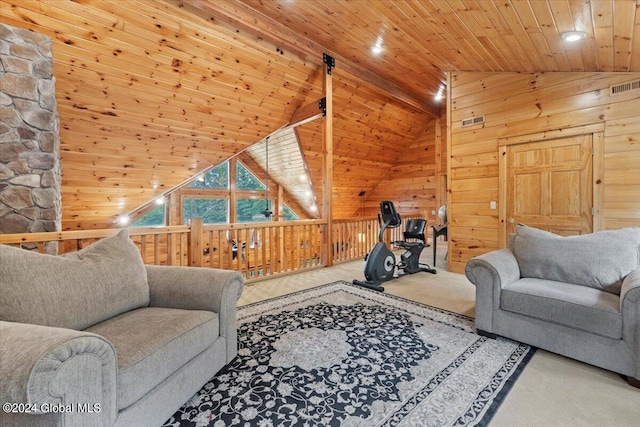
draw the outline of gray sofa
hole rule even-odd
[[[636,227],[599,232],[580,236],[564,237],[518,224],[515,235],[511,236],[508,248],[491,252],[472,259],[466,265],[466,276],[476,287],[476,326],[480,334],[503,336],[625,375],[632,386],[640,387],[640,228]]]
[[[4,406],[0,416],[1,426],[157,426],[165,421],[237,354],[236,305],[245,283],[238,272],[190,267],[145,266],[127,231],[123,230],[116,235],[99,241],[80,251],[60,256],[51,256],[0,245],[0,396]]]

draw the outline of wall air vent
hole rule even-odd
[[[634,81],[628,82],[616,85],[610,86],[610,96],[615,96],[630,91],[636,91],[640,90],[640,80],[636,80]]]
[[[462,127],[470,126],[482,123],[484,123],[485,119],[484,115],[479,117],[477,117],[467,118],[462,120]]]

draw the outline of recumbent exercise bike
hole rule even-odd
[[[380,226],[379,240],[365,257],[365,264],[364,273],[366,281],[353,280],[353,284],[383,292],[382,283],[409,274],[414,274],[420,272],[437,273],[435,269],[430,268],[428,264],[418,262],[423,249],[427,247],[425,234],[426,220],[422,219],[411,219],[407,221],[406,227],[403,233],[404,241],[395,241],[391,244],[404,249],[400,262],[396,264],[396,257],[384,242],[384,234],[387,228],[398,228],[403,223],[400,215],[395,209],[393,202],[384,200],[380,204],[381,213],[377,215]],[[395,268],[403,270],[402,274],[394,275]],[[411,242],[406,239],[413,239],[418,241]]]

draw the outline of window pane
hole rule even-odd
[[[264,216],[263,212],[267,205],[265,199],[237,199],[236,212],[237,222],[259,222],[270,221],[271,219]],[[271,202],[270,206],[273,207],[273,203]]]
[[[201,179],[197,179],[188,186],[191,188],[224,189],[228,189],[228,163],[227,161],[213,168],[206,173]]]
[[[286,205],[283,206],[283,211],[284,219],[285,221],[298,220],[300,219],[298,215]]]
[[[183,214],[184,224],[187,224],[189,219],[199,217],[203,218],[203,222],[206,224],[211,224],[228,223],[228,199],[202,198],[185,198],[183,205]]]
[[[236,181],[236,188],[239,190],[266,190],[266,185],[259,180],[243,165],[239,162],[237,162]]]
[[[136,227],[159,226],[164,226],[165,224],[164,212],[165,212],[164,205],[159,205],[142,217],[130,225],[130,227]]]

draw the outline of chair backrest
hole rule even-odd
[[[421,218],[414,218],[406,221],[406,226],[405,230],[403,234],[405,240],[410,239],[416,239],[421,240],[426,245],[425,227],[426,229],[426,220]]]

